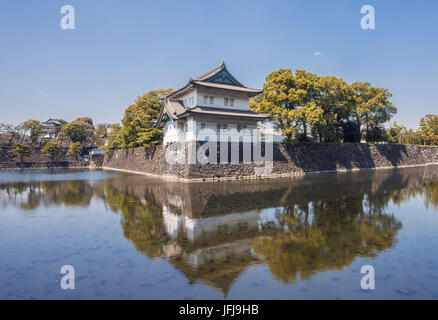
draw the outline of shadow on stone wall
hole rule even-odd
[[[308,172],[331,171],[412,166],[420,166],[433,163],[438,163],[438,147],[433,147],[390,145],[344,144],[285,144],[281,143],[273,145],[273,169],[271,174],[275,175],[282,174],[294,174]],[[254,162],[248,163],[242,163],[242,155],[240,155],[240,163],[234,164],[209,163],[205,164],[168,164],[165,159],[166,147],[161,145],[151,148],[141,148],[126,150],[118,150],[110,152],[103,161],[103,167],[146,173],[157,175],[193,179],[231,177],[254,176],[257,168],[261,165]]]

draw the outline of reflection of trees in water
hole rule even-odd
[[[257,255],[263,256],[274,276],[281,281],[294,282],[299,272],[302,279],[307,279],[315,273],[328,270],[340,269],[351,264],[356,257],[374,257],[379,252],[393,246],[397,233],[401,226],[393,216],[380,213],[374,214],[368,214],[361,211],[337,211],[343,207],[356,206],[360,201],[348,198],[341,201],[318,201],[311,213],[291,205],[284,208],[278,219],[279,225],[276,229],[269,227],[267,233],[269,237],[254,241],[253,247]]]
[[[272,274],[281,281],[294,282],[298,275],[304,280],[321,271],[341,269],[351,264],[356,257],[374,257],[382,251],[394,246],[401,224],[387,209],[389,201],[400,204],[415,196],[423,196],[426,206],[438,207],[438,168],[426,168],[345,174],[312,176],[299,180],[275,180],[219,183],[188,184],[156,182],[137,176],[126,176],[102,181],[93,187],[88,181],[58,181],[0,184],[0,190],[24,210],[30,210],[42,205],[51,205],[60,203],[71,206],[84,206],[89,204],[93,196],[104,200],[107,207],[114,212],[120,212],[124,236],[131,241],[137,250],[150,258],[165,257],[192,282],[201,281],[216,288],[226,295],[240,273],[255,263],[263,261],[268,265]]]
[[[391,199],[394,203],[399,205],[415,197],[420,196],[424,199],[424,201],[426,208],[430,208],[437,209],[438,207],[438,181],[434,181],[432,182],[428,182],[421,186],[411,186],[404,189],[396,190],[391,194]]]
[[[93,196],[93,187],[87,182],[81,181],[63,181],[21,182],[0,184],[0,189],[6,197],[3,204],[12,204],[17,206],[22,210],[34,210],[41,206],[50,206],[62,204],[68,206],[78,206],[83,207],[88,206]]]
[[[118,190],[112,186],[104,183],[100,188],[104,193],[107,206],[114,212],[120,212],[122,216],[121,223],[123,229],[124,235],[128,240],[132,241],[136,249],[150,258],[158,257],[163,254],[163,247],[169,240],[164,227],[161,208],[152,202],[142,202],[135,196],[127,192]]]
[[[89,183],[83,181],[77,180],[75,181],[67,181],[60,183],[56,181],[51,181],[41,182],[41,187],[51,203],[59,204],[59,203],[63,204],[67,206],[88,206],[93,196],[93,189]]]
[[[157,195],[153,186],[144,185],[131,188],[124,182],[115,180],[111,186],[111,199],[120,193],[132,192],[129,200],[119,201],[118,211],[122,212],[125,236],[134,243],[135,247],[150,257],[164,256],[187,276],[190,282],[201,281],[215,287],[226,294],[237,276],[256,261],[264,260],[276,278],[282,281],[293,282],[299,273],[302,279],[307,279],[317,272],[340,269],[351,264],[356,257],[374,257],[380,252],[394,246],[401,224],[395,217],[386,211],[387,204],[401,191],[419,182],[411,179],[416,176],[394,171],[390,173],[362,173],[358,175],[333,175],[292,183],[287,180],[277,181],[265,190],[250,183],[241,185],[241,189],[236,188],[230,196],[223,190],[213,193],[208,184],[191,185],[189,190],[171,185],[167,188],[162,184]],[[173,208],[177,202],[182,204],[176,215],[184,219],[193,218],[196,223],[217,217],[231,216],[227,210],[237,198],[250,199],[255,193],[257,200],[238,204],[240,212],[254,211],[257,215],[265,208],[277,207],[274,218],[264,220],[258,217],[259,224],[232,221],[227,225],[222,224],[210,232],[202,231],[193,239],[189,239],[187,230],[180,227],[174,237],[169,237],[164,227],[165,223],[160,208],[165,207]],[[196,209],[196,215],[190,210],[185,212],[183,207]],[[422,182],[427,190],[429,184]]]

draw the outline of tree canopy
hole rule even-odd
[[[420,119],[420,127],[419,129],[421,133],[423,140],[424,144],[429,145],[438,145],[438,115],[426,115],[426,116]]]
[[[280,69],[269,74],[263,86],[263,94],[251,101],[251,109],[258,112],[268,113],[278,124],[279,128],[289,141],[298,142],[360,142],[361,134],[368,142],[382,141],[384,136],[383,124],[395,114],[397,110],[390,101],[391,94],[385,89],[372,87],[369,83],[356,82],[350,85],[342,79],[332,76],[320,76],[301,70],[297,70],[294,75],[290,69]]]
[[[69,156],[73,156],[77,158],[77,157],[82,155],[83,150],[82,146],[80,142],[74,142],[76,143],[72,143],[67,151],[67,155]]]
[[[20,160],[22,163],[24,158],[30,155],[31,155],[31,151],[29,145],[28,145],[24,143],[16,143],[13,148],[13,149],[9,151],[13,156],[14,161],[15,160]]]
[[[159,144],[161,141],[163,129],[155,126],[154,122],[159,116],[161,108],[160,98],[173,90],[171,89],[164,90],[159,88],[158,90],[150,91],[142,95],[137,97],[134,104],[126,108],[121,126],[113,126],[110,134],[109,135],[107,149],[145,147],[150,147]]]
[[[386,132],[388,139],[388,143],[407,144],[432,145],[438,146],[438,115],[426,115],[420,119],[419,126],[418,130],[408,129],[403,126],[396,123],[392,124],[390,128]]]
[[[53,141],[45,143],[41,150],[42,154],[47,156],[51,157],[51,160],[54,161],[55,157],[62,153],[60,145],[56,142],[51,142]]]
[[[27,120],[21,124],[21,127],[25,133],[29,132],[31,141],[33,145],[37,144],[39,139],[44,133],[44,126],[40,121],[36,120]]]
[[[61,132],[65,134],[73,143],[78,142],[84,144],[87,138],[91,138],[94,133],[94,127],[91,118],[86,117],[82,117],[77,119],[74,121],[64,125],[62,128]]]

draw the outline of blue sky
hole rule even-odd
[[[138,95],[156,88],[177,88],[185,84],[191,76],[199,75],[218,65],[224,59],[230,71],[246,85],[261,88],[267,74],[279,68],[302,69],[321,75],[335,75],[349,81],[368,81],[377,86],[387,88],[393,93],[393,101],[399,110],[394,120],[413,128],[417,127],[419,118],[425,114],[438,113],[437,90],[438,52],[438,2],[427,0],[412,1],[406,0],[258,1],[254,0],[214,1],[148,1],[72,0],[54,1],[0,0],[0,121],[17,124],[28,119],[62,118],[69,121],[81,116],[91,116],[96,123],[120,121],[126,106],[130,105]],[[376,17],[376,30],[361,30],[361,6],[374,5]],[[67,3],[75,8],[75,30],[62,30],[60,8]]]

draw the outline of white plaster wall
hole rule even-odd
[[[220,108],[240,110],[249,110],[249,98],[242,98],[242,95],[237,95],[232,93],[223,95],[212,94],[198,89],[197,92],[197,101],[199,106],[211,107]],[[234,98],[234,103],[233,107],[224,105],[224,98]],[[207,104],[204,103],[204,96],[209,96],[207,97],[214,96],[214,103],[210,104],[209,98]]]
[[[167,121],[163,131],[163,142],[165,145],[173,142],[192,141],[196,141],[196,121],[192,118],[188,118],[186,122],[181,122],[177,123],[169,120]]]
[[[197,88],[193,89],[189,92],[185,94],[178,98],[178,100],[182,100],[186,108],[192,108],[198,105],[198,99]],[[190,103],[190,98],[193,97],[193,103]]]
[[[171,142],[173,142],[184,141],[185,137],[184,128],[179,125],[175,122],[168,120],[164,128],[163,133],[163,142],[165,145]]]
[[[217,136],[215,141],[225,141],[229,140],[228,136],[231,137],[240,137],[246,141],[252,141],[252,135],[258,135],[258,130],[257,125],[247,125],[244,129],[242,124],[240,133],[237,129],[238,126],[239,125],[227,122],[225,118],[223,122],[204,122],[198,120],[196,124],[196,133],[199,134],[203,123],[205,124],[205,128],[211,130],[215,132]],[[219,124],[221,125],[221,129],[218,133],[217,126]],[[223,124],[227,124],[227,129],[223,129]],[[221,136],[221,130],[224,134]]]
[[[200,106],[209,107],[230,109],[239,110],[249,110],[249,98],[245,98],[238,94],[231,92],[228,94],[223,94],[219,95],[206,91],[201,90],[203,89],[194,88],[189,92],[179,97],[178,100],[182,100],[186,108],[192,108],[196,106]],[[235,100],[232,107],[230,105],[226,106],[224,104],[224,98],[231,98]],[[213,104],[210,104],[210,97],[213,96],[214,100]],[[207,103],[204,103],[204,96],[208,97]],[[193,97],[193,103],[191,103],[189,99]]]
[[[215,141],[242,141],[247,142],[254,141],[253,136],[260,136],[259,130],[257,125],[246,125],[246,129],[241,124],[241,131],[236,130],[239,124],[227,123],[225,118],[223,122],[204,122],[201,120],[196,120],[190,117],[186,123],[177,124],[176,122],[168,121],[165,126],[163,134],[163,141],[164,145],[174,142],[190,141],[205,140],[200,136],[202,124],[205,123],[205,129],[210,130],[203,133],[210,135],[208,140]],[[217,125],[221,123],[221,131],[217,131]],[[223,129],[223,124],[227,124],[227,129]]]

